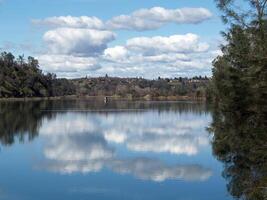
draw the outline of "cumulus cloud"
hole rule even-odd
[[[45,55],[40,55],[36,58],[38,59],[40,64],[45,72],[50,72],[55,73],[60,77],[79,77],[85,75],[83,74],[91,73],[101,68],[101,67],[96,58],[90,57],[80,57],[69,55],[61,55],[47,54],[43,54]]]
[[[186,62],[190,61],[190,54],[195,53],[204,53],[209,50],[209,45],[205,42],[201,42],[199,36],[195,34],[189,33],[184,35],[172,35],[168,37],[157,36],[153,37],[140,37],[132,38],[127,40],[125,46],[118,46],[107,48],[104,52],[103,58],[108,60],[116,62],[131,63],[136,63],[134,64],[152,62],[156,63],[180,61]]]
[[[50,17],[43,19],[36,19],[32,20],[32,23],[36,25],[42,25],[54,27],[60,27],[79,28],[96,29],[100,29],[99,30],[106,28],[105,27],[104,23],[100,19],[96,17],[82,16],[78,17],[68,16],[58,16],[60,17],[53,16],[55,17]]]
[[[204,8],[193,8],[171,9],[167,9],[160,7],[154,7],[150,9],[141,9],[136,11],[129,15],[123,15],[117,16],[106,22],[108,28],[113,29],[120,29],[135,30],[140,31],[157,29],[168,23],[185,24],[196,24],[204,21],[212,17],[212,15],[210,11]]]
[[[107,48],[107,44],[115,39],[115,34],[109,31],[105,31],[89,29],[69,28],[58,28],[46,32],[43,37],[44,43],[47,48],[46,53],[38,56],[37,57],[43,70],[47,72],[51,72],[55,73],[60,77],[67,77],[72,78],[84,76],[93,72],[101,68],[101,64],[98,59],[99,55],[102,55],[104,50]]]
[[[116,46],[114,47],[113,47],[105,49],[104,54],[104,58],[111,61],[121,61],[127,58],[128,52],[128,50],[123,46]]]
[[[77,55],[82,56],[94,56],[103,52],[107,47],[107,43],[115,39],[115,34],[109,31],[102,31],[90,29],[85,29],[63,28],[56,28],[58,29],[51,30],[46,32],[43,37],[44,41],[48,48],[50,53],[55,54]]]
[[[154,78],[159,76],[166,77],[185,76],[189,74],[192,76],[197,75],[209,75],[211,72],[211,65],[212,61],[216,56],[216,51],[213,50],[207,42],[203,42],[198,35],[190,33],[183,35],[173,35],[166,37],[161,36],[147,37],[137,37],[129,39],[125,43],[125,45],[107,48],[104,53],[101,59],[101,62],[105,61],[105,68],[97,70],[100,73],[109,73],[110,75],[129,76],[141,76],[150,78]]]
[[[41,67],[46,71],[57,73],[58,76],[71,78],[85,76],[101,76],[107,73],[112,76],[131,77],[141,76],[146,78],[184,76],[185,75],[209,75],[211,72],[211,60],[216,56],[211,51],[208,43],[201,41],[198,35],[191,33],[180,35],[141,37],[142,36],[127,39],[123,45],[123,43],[112,46],[108,45],[117,38],[114,31],[119,30],[143,31],[159,29],[166,24],[197,24],[209,19],[212,17],[212,13],[207,9],[203,8],[191,8],[169,9],[161,7],[154,7],[147,9],[139,9],[129,14],[116,16],[106,21],[104,21],[94,16],[57,16],[31,20],[33,24],[53,28],[44,33],[43,37],[44,45],[46,49],[44,55],[39,55]]]
[[[92,76],[100,76],[107,73],[112,76],[142,76],[147,78],[162,77],[168,77],[181,76],[189,74],[194,75],[206,75],[210,73],[211,62],[215,58],[218,51],[214,50],[210,50],[209,44],[200,40],[198,35],[190,33],[183,35],[178,35],[146,37],[137,37],[128,39],[124,45],[119,45],[111,47],[107,47],[109,42],[115,37],[113,33],[109,31],[105,31],[82,29],[70,29],[70,33],[65,34],[69,28],[61,28],[49,31],[44,35],[44,40],[48,48],[48,53],[40,56],[39,55],[40,63],[44,70],[56,73],[61,77],[65,76],[70,77],[79,77],[87,75]]]
[[[127,40],[126,45],[128,48],[136,51],[143,52],[143,54],[148,55],[153,55],[163,53],[185,53],[200,52],[204,52],[208,50],[209,46],[208,44],[203,42],[199,42],[199,36],[195,34],[189,33],[188,34],[182,35],[174,35],[167,37],[158,36],[154,37],[140,37],[134,38]]]
[[[128,15],[122,15],[116,16],[104,22],[100,19],[96,17],[84,16],[77,17],[73,16],[58,16],[50,17],[43,19],[35,19],[31,22],[36,25],[42,25],[56,27],[84,28],[88,29],[95,29],[120,30],[124,29],[129,30],[134,30],[138,31],[153,30],[157,29],[168,23],[183,24],[197,24],[209,19],[212,17],[212,13],[208,9],[202,8],[190,8],[172,9],[168,9],[161,7],[155,7],[148,9],[139,9]]]

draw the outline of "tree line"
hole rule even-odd
[[[129,98],[135,98],[144,97],[148,98],[178,96],[186,96],[192,98],[205,98],[210,95],[207,89],[210,80],[206,77],[197,76],[190,78],[185,77],[169,78],[159,78],[152,80],[141,78],[129,78],[107,77],[109,76],[94,78],[85,78],[71,79],[57,78],[55,74],[50,73],[44,74],[39,66],[38,60],[32,57],[26,59],[22,56],[15,57],[12,53],[4,52],[0,54],[0,98],[7,97],[48,97],[74,95],[81,96],[115,96]]]
[[[207,90],[206,89],[209,82],[209,78],[205,77],[181,78],[183,77],[175,78],[159,78],[152,80],[141,78],[129,78],[109,77],[106,75],[105,77],[91,78],[80,78],[71,81],[76,85],[78,95],[101,96],[116,96],[128,98],[137,98],[144,97],[148,98],[161,97],[182,96],[186,96],[194,98],[206,98],[207,94]]]

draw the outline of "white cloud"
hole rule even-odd
[[[79,28],[94,29],[98,29],[100,30],[105,28],[104,23],[100,19],[96,17],[82,16],[78,17],[68,16],[63,16],[55,17],[57,16],[53,17],[49,17],[44,19],[36,19],[32,20],[32,23],[36,25],[42,25],[56,27],[60,27]]]
[[[212,14],[208,9],[204,8],[190,8],[172,9],[168,9],[161,7],[155,7],[148,9],[139,9],[128,15],[122,15],[116,16],[105,22],[98,18],[93,16],[82,16],[78,17],[72,16],[58,16],[50,17],[43,19],[35,19],[31,22],[36,25],[42,25],[56,27],[82,28],[104,30],[102,29],[113,30],[119,30],[123,29],[130,30],[142,31],[149,30],[154,30],[159,28],[166,24],[170,23],[181,24],[195,24],[200,23],[211,18]]]
[[[211,50],[208,43],[201,41],[198,35],[190,33],[183,35],[173,35],[166,37],[159,36],[149,37],[136,37],[127,40],[124,45],[119,45],[107,48],[109,34],[107,36],[107,38],[96,35],[103,32],[112,33],[107,31],[96,31],[94,35],[90,38],[82,33],[88,29],[73,29],[78,32],[82,31],[81,35],[73,36],[63,33],[64,28],[59,35],[55,28],[52,32],[52,37],[46,40],[49,49],[47,54],[39,56],[41,66],[46,71],[57,73],[61,77],[67,76],[71,78],[85,76],[100,76],[104,74],[108,74],[112,76],[142,76],[147,78],[183,76],[188,74],[192,75],[206,75],[210,73],[211,65],[212,60],[217,56],[217,51]],[[85,39],[88,43],[83,42]]]
[[[210,51],[210,47],[207,42],[203,42],[197,34],[190,33],[182,35],[159,36],[147,37],[136,37],[128,39],[123,43],[112,46],[108,45],[115,40],[116,35],[111,31],[125,29],[141,31],[157,29],[168,23],[183,24],[196,24],[205,21],[212,17],[211,12],[204,8],[192,8],[168,9],[161,7],[154,7],[149,9],[139,9],[130,14],[117,16],[109,20],[105,21],[93,16],[82,16],[78,17],[70,16],[66,16],[50,17],[42,19],[32,20],[33,25],[34,24],[55,28],[44,33],[43,39],[46,49],[45,55],[39,55],[41,67],[46,71],[56,73],[60,77],[76,78],[87,75],[90,76],[101,76],[108,73],[111,76],[132,77],[141,76],[146,78],[183,76],[206,75],[211,75],[211,62],[216,56],[214,49]]]
[[[96,59],[92,57],[78,57],[70,55],[59,55],[49,54],[45,54],[37,57],[42,68],[45,72],[50,72],[55,73],[60,77],[66,77],[66,76],[74,78],[75,77],[79,77],[84,76],[88,73],[91,73],[95,71],[101,67]]]
[[[145,62],[168,63],[173,62],[178,60],[182,61],[187,62],[191,60],[189,55],[178,53],[168,53],[166,54],[159,54],[155,55],[147,56],[142,57],[142,58]]]
[[[125,46],[118,46],[107,48],[104,52],[104,58],[111,61],[118,62],[128,63],[157,62],[173,62],[179,60],[186,62],[186,61],[190,61],[190,53],[202,53],[206,52],[210,48],[208,44],[204,42],[200,42],[200,39],[198,35],[190,33],[183,35],[172,35],[168,37],[157,36],[151,37],[138,37],[127,40]]]
[[[57,28],[59,29],[50,30],[44,34],[43,38],[49,50],[49,53],[56,54],[78,55],[87,56],[93,56],[102,53],[107,47],[107,43],[115,39],[115,34],[109,31],[102,31],[90,29],[85,29],[63,28]]]
[[[104,55],[99,61],[103,63],[104,67],[98,70],[98,73],[103,74],[107,73],[112,76],[142,76],[148,78],[154,78],[159,76],[166,77],[204,75],[210,75],[211,71],[211,65],[212,61],[216,56],[214,50],[210,48],[208,43],[201,41],[199,36],[195,34],[190,33],[183,35],[172,35],[168,37],[157,36],[151,37],[139,37],[128,39],[124,45],[108,48],[104,51]]]
[[[125,47],[121,46],[116,46],[114,47],[113,47],[105,49],[104,54],[104,58],[109,60],[112,61],[121,61],[127,58],[128,52],[128,51]]]
[[[43,37],[47,50],[45,54],[37,56],[38,60],[44,71],[56,73],[60,77],[65,77],[74,78],[84,76],[93,72],[101,68],[101,64],[98,58],[103,52],[107,47],[108,43],[115,39],[115,34],[109,31],[104,31],[89,29],[67,28],[58,28],[49,31],[45,33]]]
[[[208,44],[203,42],[199,42],[199,36],[195,34],[189,33],[188,34],[182,35],[174,35],[167,37],[158,36],[152,37],[140,37],[134,38],[127,40],[126,44],[127,48],[137,51],[142,52],[146,55],[156,55],[162,53],[185,53],[200,52],[204,52],[208,50],[209,46]]]
[[[167,9],[160,7],[154,7],[150,9],[141,9],[136,11],[129,15],[123,15],[117,16],[106,22],[108,28],[113,29],[121,29],[136,30],[140,31],[157,29],[164,25],[168,23],[185,24],[196,24],[204,21],[212,17],[212,15],[210,11],[204,8],[193,8],[171,9]]]

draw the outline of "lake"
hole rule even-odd
[[[211,142],[212,136],[207,130],[212,120],[211,112],[206,104],[193,102],[157,102],[111,101],[106,103],[94,100],[68,100],[64,101],[38,101],[16,102],[0,102],[0,199],[15,200],[46,200],[71,199],[116,200],[120,199],[135,200],[143,199],[150,200],[223,200],[232,199],[226,189],[226,181],[222,176],[224,164],[218,161],[213,154]]]

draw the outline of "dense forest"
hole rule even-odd
[[[162,97],[174,97],[181,96],[189,98],[205,98],[208,96],[207,87],[209,83],[209,78],[205,77],[182,78],[182,77],[170,79],[166,78],[159,78],[154,80],[150,80],[142,78],[126,78],[108,77],[107,75],[104,77],[93,78],[65,79],[61,78],[61,79],[56,78],[56,75],[50,73],[45,74],[41,71],[37,60],[29,56],[26,62],[23,56],[16,58],[10,53],[3,52],[0,56],[0,97],[48,97],[74,95],[81,96],[114,96],[128,98],[138,98],[143,97],[147,98]]]
[[[238,1],[234,0],[216,0],[218,7],[223,13],[223,19],[225,23],[229,25],[229,29],[223,34],[227,43],[222,48],[223,55],[218,57],[213,63],[213,75],[211,85],[213,92],[213,100],[214,104],[213,121],[209,129],[213,135],[212,145],[214,154],[218,159],[224,163],[223,177],[228,181],[227,188],[230,194],[237,199],[248,200],[260,200],[267,199],[267,97],[267,14],[266,10],[267,4],[267,0],[246,0],[241,1],[247,10],[242,10],[238,8]]]
[[[24,57],[20,55],[17,59],[10,53],[4,52],[0,54],[0,97],[39,97],[58,96],[74,94],[75,90],[74,86],[66,79],[56,79],[55,75],[50,73],[46,74],[47,75],[43,74],[39,67],[38,61],[32,57],[28,57],[27,61],[25,61]]]

